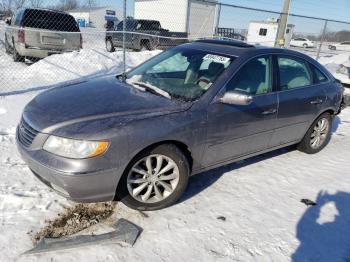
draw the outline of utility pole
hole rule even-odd
[[[325,20],[324,26],[323,28],[322,35],[319,45],[317,52],[316,60],[318,60],[319,59],[322,46],[322,45],[324,41],[327,28],[327,26],[328,20]]]
[[[278,30],[277,39],[276,37],[275,47],[280,46],[284,46],[285,42],[285,34],[287,26],[288,17],[291,0],[284,0],[284,3],[282,13],[280,17],[279,25]]]
[[[127,73],[126,72],[126,42],[125,44],[126,38],[126,14],[127,4],[127,0],[124,0],[123,5],[123,46],[122,44],[123,50],[123,74]]]

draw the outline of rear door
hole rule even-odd
[[[204,160],[207,166],[213,165],[227,161],[267,149],[275,127],[278,105],[277,94],[272,91],[273,76],[272,71],[272,61],[271,56],[261,56],[248,61],[235,75],[226,85],[225,92],[234,91],[247,93],[253,96],[253,102],[249,105],[232,105],[215,102],[209,105],[208,109],[207,144],[207,149],[204,155]]]
[[[277,117],[277,123],[275,132],[270,143],[270,147],[277,146],[293,142],[297,142],[301,140],[312,123],[312,122],[320,112],[325,101],[326,95],[321,83],[316,83],[314,79],[314,74],[308,62],[300,58],[293,56],[277,55],[275,58],[278,75],[278,93],[279,107]]]
[[[24,14],[23,22],[23,26],[25,29],[25,37],[26,45],[30,48],[38,48],[48,50],[56,50],[60,51],[67,50],[80,50],[80,31],[77,23],[71,15],[58,12],[43,10],[31,9],[27,9]]]

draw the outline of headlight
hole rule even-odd
[[[81,159],[93,157],[103,154],[107,150],[109,143],[105,141],[88,141],[71,139],[54,136],[50,136],[46,141],[43,147],[43,149],[51,153],[61,156],[69,158],[77,159]]]

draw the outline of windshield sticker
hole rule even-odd
[[[208,60],[219,63],[223,63],[224,64],[230,61],[230,58],[222,56],[211,54],[206,54],[208,55],[204,56],[203,60]]]

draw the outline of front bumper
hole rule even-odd
[[[32,151],[21,144],[17,136],[17,147],[23,159],[37,178],[61,195],[76,202],[95,202],[110,201],[114,199],[118,183],[122,174],[122,171],[118,169],[113,169],[94,171],[89,172],[85,170],[83,173],[75,172],[66,172],[53,167],[48,166],[46,163],[59,163],[59,161],[55,161],[56,156],[46,152],[41,152],[38,154],[37,150]],[[38,155],[43,154],[52,159],[49,161],[39,162]],[[73,161],[72,165],[79,165],[79,160],[66,160],[69,161]]]

